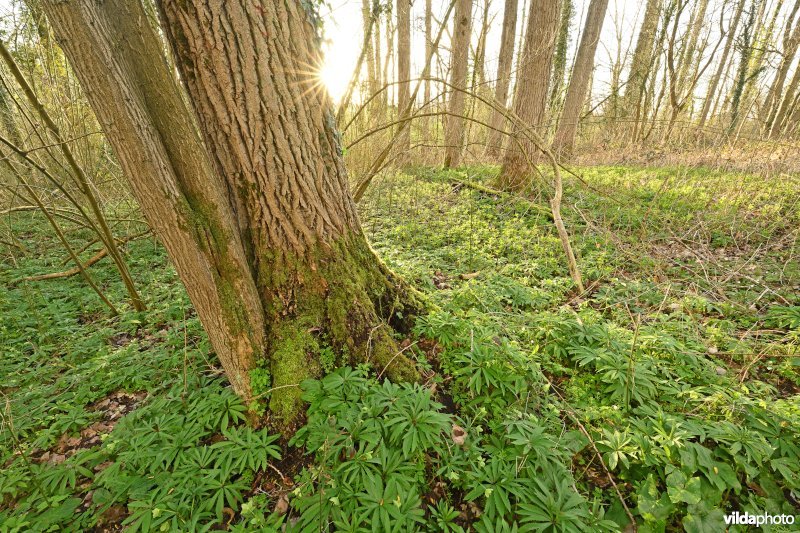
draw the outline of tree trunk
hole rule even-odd
[[[567,62],[567,52],[569,45],[569,33],[574,9],[573,0],[563,0],[561,12],[561,19],[558,36],[554,52],[551,87],[549,100],[550,102],[550,114],[554,116],[559,112],[562,101],[562,92],[565,81],[566,68]]]
[[[505,107],[507,103],[515,45],[515,35],[518,13],[518,0],[505,0],[504,14],[502,30],[495,91],[495,100]],[[496,157],[500,152],[503,140],[502,134],[498,130],[504,129],[505,120],[502,113],[498,110],[493,110],[490,123],[491,127],[486,152],[488,156]]]
[[[717,69],[709,82],[708,88],[701,112],[698,124],[698,128],[702,128],[705,124],[708,118],[712,103],[717,93],[718,87],[724,73],[727,68],[728,59],[735,41],[735,37],[746,0],[739,0],[728,30],[726,38],[726,43]]]
[[[731,117],[728,132],[730,135],[735,130],[739,122],[741,107],[743,93],[748,80],[748,75],[750,71],[750,64],[753,52],[753,36],[756,32],[756,0],[751,1],[751,8],[744,26],[740,46],[740,58],[733,88],[732,88],[730,100],[731,104]]]
[[[800,0],[796,0],[785,27],[783,41],[783,47],[781,61],[774,79],[771,85],[762,110],[762,122],[767,133],[771,128],[772,122],[778,110],[784,85],[789,71],[797,53],[798,48],[800,45],[800,25],[794,20],[800,6]]]
[[[800,85],[800,68],[796,67],[789,85],[785,91],[777,111],[771,125],[769,137],[773,139],[778,138],[784,130],[788,119],[792,111]]]
[[[425,13],[424,17],[425,39],[425,58],[431,58],[433,53],[432,16],[432,0],[425,0]],[[431,97],[430,63],[426,61],[426,67],[423,73],[424,81],[424,88],[423,99],[424,105],[429,105]],[[431,117],[425,117],[423,120],[423,139],[428,142],[431,135]]]
[[[213,170],[192,122],[190,114],[162,54],[162,44],[139,3],[116,0],[99,3],[92,0],[73,1],[47,0],[42,5],[65,53],[71,64],[128,178],[146,219],[166,248],[235,391],[248,401],[252,395],[248,374],[264,350],[264,319],[254,282],[250,274],[222,181]]]
[[[553,143],[554,152],[568,154],[572,151],[581,113],[586,97],[589,81],[593,70],[595,54],[599,40],[609,0],[591,0],[588,10],[586,23],[582,34],[563,109]]]
[[[450,83],[457,88],[466,89],[468,73],[468,58],[471,33],[472,0],[456,0],[455,6],[453,38],[451,44],[451,74]],[[448,168],[457,167],[460,163],[463,149],[465,122],[463,117],[465,110],[465,93],[459,90],[453,90],[450,95],[448,110],[445,125],[445,153],[444,166]]]
[[[541,132],[545,121],[553,52],[559,28],[559,0],[532,0],[530,4],[529,22],[525,40],[514,103],[514,113],[535,132]],[[509,148],[506,152],[497,185],[504,190],[521,190],[528,185],[530,178],[530,158],[534,157],[534,146],[521,136],[517,136],[516,142],[510,143]]]
[[[402,115],[409,107],[410,93],[410,85],[409,81],[411,76],[410,70],[411,54],[411,11],[410,0],[396,0],[396,7],[398,42],[398,57],[397,61],[398,69],[398,114]],[[410,147],[410,127],[400,129],[397,147],[403,161]],[[398,116],[402,120],[405,116]]]
[[[377,13],[373,11],[373,4],[372,0],[362,0],[362,14],[364,34],[364,49],[363,53],[366,59],[367,81],[367,87],[369,92],[369,96],[376,94],[380,87],[378,80],[378,73],[373,41],[375,33],[379,26],[377,18]]]
[[[408,288],[378,261],[365,240],[348,187],[329,98],[307,67],[319,64],[318,37],[301,2],[172,0],[159,1],[165,33],[173,49],[204,143],[199,139],[161,52],[160,44],[144,17],[137,18],[139,2],[79,0],[48,0],[49,11],[54,14],[76,70],[133,183],[143,209],[162,236],[228,374],[239,389],[256,396],[268,394],[272,423],[289,433],[300,416],[299,382],[322,373],[316,354],[321,346],[331,346],[339,355],[337,363],[370,362],[394,379],[418,377],[412,363],[397,351],[388,326],[407,327],[396,318],[410,316]],[[253,388],[249,378],[258,371],[258,388]],[[98,34],[112,23],[103,41],[98,43]],[[117,47],[112,46],[112,37],[126,36]],[[230,345],[243,349],[219,351]]]
[[[655,40],[662,8],[663,0],[647,0],[644,18],[637,41],[632,60],[630,71],[627,79],[626,88],[621,107],[627,112],[633,109],[631,130],[635,133],[638,129],[637,125],[642,118],[642,102],[650,71],[650,67],[652,63]]]

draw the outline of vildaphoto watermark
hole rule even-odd
[[[782,514],[776,515],[772,515],[767,513],[757,514],[752,514],[748,512],[742,513],[737,511],[732,513],[727,514],[724,518],[726,525],[754,525],[758,527],[765,525],[791,525],[795,524],[795,516]]]

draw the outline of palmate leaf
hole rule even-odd
[[[532,531],[551,531],[578,532],[591,531],[591,527],[587,524],[591,517],[587,508],[585,499],[579,494],[573,491],[565,480],[557,481],[551,488],[540,479],[535,479],[536,486],[532,492],[530,502],[519,504],[519,514],[521,523],[526,525]]]

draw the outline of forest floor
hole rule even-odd
[[[564,213],[588,290],[576,293],[543,194],[525,199],[478,190],[468,184],[490,185],[496,167],[449,171],[415,168],[375,183],[362,204],[362,223],[376,251],[386,263],[430,297],[432,312],[418,319],[414,337],[400,340],[422,367],[425,383],[396,385],[376,379],[381,369],[345,368],[302,386],[308,405],[308,422],[289,444],[244,424],[245,408],[228,387],[190,303],[162,248],[148,236],[125,245],[131,269],[150,309],[138,314],[126,307],[124,290],[107,258],[90,269],[123,313],[114,319],[79,277],[35,282],[21,281],[23,277],[63,270],[64,253],[39,216],[27,212],[3,217],[0,239],[13,232],[16,244],[0,244],[0,531],[148,531],[191,530],[274,531],[284,522],[293,530],[396,531],[617,531],[636,519],[640,531],[721,531],[728,512],[800,515],[800,179],[787,175],[772,177],[675,168],[584,167],[567,177]],[[325,348],[318,357],[331,368],[338,356]],[[88,235],[74,231],[75,243],[85,243]]]

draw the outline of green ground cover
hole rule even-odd
[[[107,259],[91,271],[124,313],[113,319],[79,277],[37,282],[19,281],[26,276],[61,270],[64,253],[39,216],[27,213],[4,216],[2,231],[12,231],[19,246],[0,245],[0,531],[171,530],[292,531],[384,531],[618,531],[635,518],[640,531],[720,531],[729,511],[800,515],[800,245],[800,182],[791,175],[769,180],[697,169],[591,167],[568,176],[564,211],[588,290],[576,294],[542,192],[524,200],[470,188],[464,182],[489,185],[496,168],[473,168],[447,172],[420,167],[375,183],[362,204],[362,222],[373,246],[386,263],[427,295],[433,307],[401,346],[420,361],[424,382],[396,385],[383,380],[381,368],[344,368],[301,386],[308,405],[307,423],[289,443],[245,423],[245,407],[229,389],[185,293],[160,246],[147,237],[126,244],[127,258],[150,310],[138,314],[125,307],[125,291]],[[322,347],[322,366],[333,367],[337,356]]]

